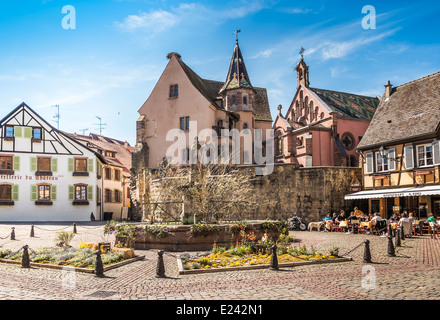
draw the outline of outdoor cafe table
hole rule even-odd
[[[361,222],[360,225],[361,228],[365,227],[367,228],[371,228],[373,227],[373,223],[371,222]]]
[[[339,223],[339,227],[348,227],[348,221],[342,221]]]

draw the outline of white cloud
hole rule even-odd
[[[154,32],[155,33],[163,31],[167,29],[176,25],[180,20],[177,15],[167,11],[163,10],[156,10],[148,13],[142,12],[138,15],[130,15],[124,19],[122,23],[116,22],[118,27],[125,31],[131,32],[139,30]]]
[[[265,50],[261,52],[260,52],[254,56],[251,57],[251,59],[256,59],[261,57],[264,58],[268,58],[272,55],[273,51],[272,49],[267,49]]]

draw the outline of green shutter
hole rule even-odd
[[[72,201],[74,200],[74,186],[70,185],[69,184],[68,190],[69,188],[69,200]]]
[[[93,199],[93,186],[88,186],[87,189],[87,199],[90,201],[94,200]]]
[[[22,136],[22,127],[16,126],[14,128],[14,137],[16,137],[21,138]]]
[[[52,158],[51,161],[51,171],[53,172],[57,172],[57,158]]]
[[[36,157],[32,157],[31,159],[30,157],[30,171],[32,172],[36,172],[37,170],[37,159]]]
[[[74,160],[73,158],[69,158],[68,161],[68,172],[73,172],[74,170]]]
[[[111,167],[110,169],[111,173],[111,180],[114,180],[114,174],[115,176],[114,171]]]
[[[32,128],[30,127],[24,127],[24,138],[32,138]]]
[[[112,190],[110,191],[111,195],[111,201],[109,201],[113,203],[115,199],[114,190]]]
[[[15,171],[19,171],[20,169],[20,157],[18,156],[14,156],[13,159],[13,170]]]
[[[94,168],[94,159],[88,159],[88,172],[93,172]]]
[[[37,201],[37,186],[35,185],[31,185],[31,201]]]
[[[56,185],[52,185],[51,188],[51,199],[52,201],[56,201],[57,197],[56,199],[57,193],[57,187]]]
[[[12,188],[12,200],[14,201],[18,201],[19,197],[19,185],[13,185]]]

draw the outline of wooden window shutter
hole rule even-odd
[[[24,138],[32,138],[32,128],[30,127],[24,127]]]
[[[73,158],[69,158],[68,161],[68,172],[74,172],[74,160]]]
[[[435,141],[432,143],[433,147],[433,156],[434,164],[439,165],[440,163],[440,141]]]
[[[57,187],[56,185],[52,185],[51,188],[51,199],[52,201],[56,201],[57,197]]]
[[[366,154],[366,173],[369,174],[373,173],[374,171],[374,157],[372,152],[370,152]]]
[[[32,157],[31,159],[30,157],[30,171],[32,172],[36,172],[37,170],[37,159],[36,157]]]
[[[69,186],[68,188],[69,192],[69,200],[72,201],[74,200],[74,186],[70,185]]]
[[[93,186],[88,186],[87,189],[87,200],[92,201],[93,199],[93,188],[94,190]]]
[[[35,185],[31,185],[31,201],[37,201],[37,186]]]
[[[414,167],[414,160],[413,145],[409,146],[404,147],[405,169],[413,169]]]
[[[51,158],[51,171],[53,172],[57,172],[57,158]]]
[[[20,169],[20,157],[18,156],[14,156],[13,159],[13,170],[15,171],[19,171]]]
[[[94,168],[94,159],[88,159],[88,172],[93,172]]]
[[[22,127],[16,126],[14,128],[14,137],[16,137],[21,138],[22,136]]]
[[[13,185],[12,188],[12,200],[14,201],[18,201],[19,199],[19,185]]]

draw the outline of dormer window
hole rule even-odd
[[[171,85],[170,87],[169,96],[171,98],[177,98],[178,96],[178,86],[176,83],[175,85]]]

